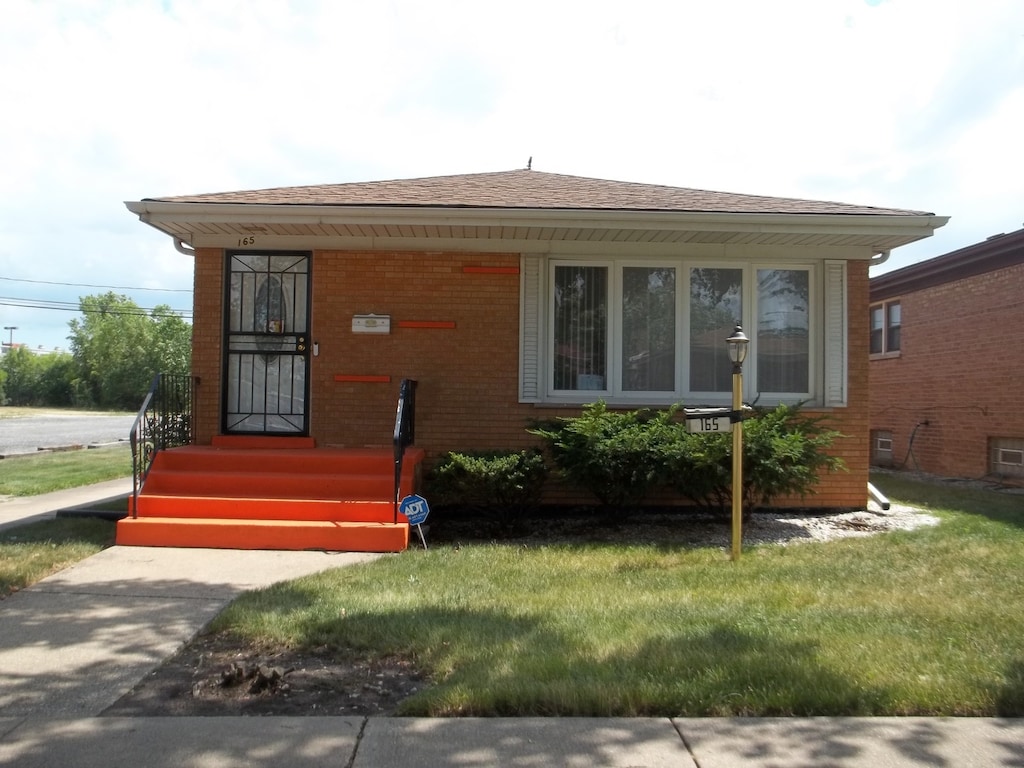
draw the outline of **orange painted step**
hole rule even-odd
[[[128,518],[118,521],[116,543],[123,546],[148,546],[231,549],[296,550],[315,550],[369,552],[400,552],[408,548],[409,528],[408,524],[362,523],[345,523],[314,521],[289,521],[141,518]]]
[[[297,473],[178,470],[157,469],[150,472],[144,487],[145,494],[195,496],[234,496],[248,498],[292,498],[346,500],[388,500],[394,495],[394,477],[389,473],[363,474],[330,474],[318,475]],[[409,474],[401,484],[403,492],[411,493],[414,478]]]
[[[180,518],[212,518],[262,520],[292,520],[394,523],[394,501],[374,501],[363,500],[347,501],[312,499],[244,498],[233,496],[188,496],[151,494],[147,492],[139,496],[137,509],[139,517]],[[404,517],[399,512],[399,520],[404,522]]]

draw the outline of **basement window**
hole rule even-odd
[[[871,433],[871,464],[882,466],[887,466],[893,464],[893,444],[891,431],[885,430],[873,430]]]
[[[1024,477],[1024,439],[1016,438],[992,438],[990,442],[990,472],[994,475],[1014,477]]]

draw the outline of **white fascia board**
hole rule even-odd
[[[756,214],[692,212],[579,210],[482,208],[278,205],[254,204],[207,204],[143,201],[125,203],[129,209],[147,221],[174,220],[201,223],[224,222],[247,223],[274,222],[302,224],[440,224],[454,226],[496,226],[637,229],[650,229],[812,233],[821,232],[848,231],[852,234],[874,231],[880,234],[906,234],[924,229],[930,231],[944,225],[949,218],[929,215],[797,214]]]
[[[807,234],[896,236],[922,240],[947,222],[949,217],[925,215],[900,215],[742,214],[732,213],[474,208],[294,205],[182,203],[153,201],[125,202],[125,205],[143,221],[159,229],[161,224],[221,224],[241,227],[265,225],[271,223],[321,226],[344,225],[415,225],[449,226],[684,231],[746,232],[764,234]]]

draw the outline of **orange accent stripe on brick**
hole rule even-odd
[[[456,323],[453,321],[398,321],[398,327],[402,328],[452,329],[456,328]]]
[[[472,274],[519,274],[520,270],[518,266],[463,266],[463,273]]]
[[[337,382],[377,383],[391,383],[391,375],[368,375],[346,374],[336,374],[333,379]]]

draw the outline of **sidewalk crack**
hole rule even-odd
[[[369,721],[369,716],[363,718],[363,722],[357,735],[355,743],[350,760],[346,764],[343,768],[353,768],[356,760],[364,733]]]

